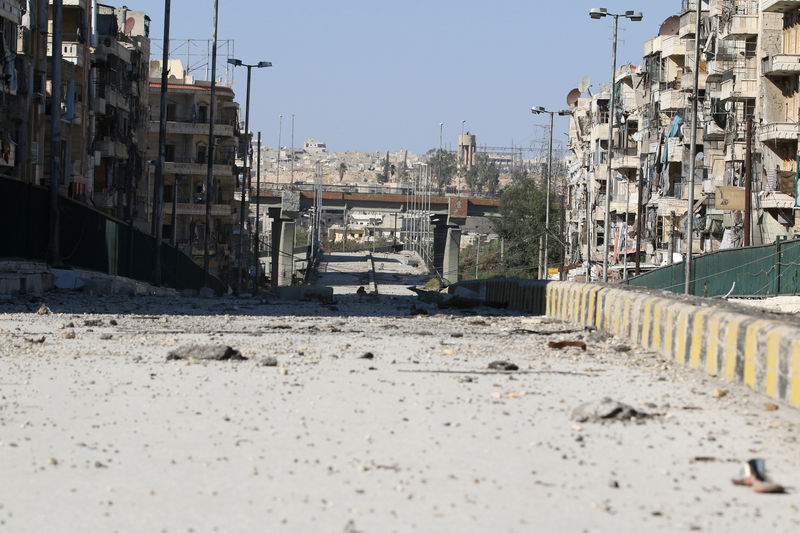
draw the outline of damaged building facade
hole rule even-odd
[[[627,256],[631,270],[637,257],[646,268],[668,264],[685,254],[688,205],[691,107],[695,70],[699,75],[693,217],[693,253],[697,254],[744,245],[745,187],[748,176],[752,187],[749,243],[756,245],[800,234],[797,205],[800,59],[800,1],[770,0],[703,0],[700,27],[696,28],[696,0],[682,0],[679,13],[663,22],[657,35],[645,43],[642,65],[624,65],[618,70],[614,89],[617,95],[617,109],[609,110],[612,88],[609,83],[594,95],[575,94],[570,102],[573,111],[568,145],[573,154],[566,194],[569,207],[567,223],[570,260],[574,263],[593,261],[593,279],[597,279],[605,241],[608,237],[612,277],[620,279],[622,263]],[[610,235],[604,235],[605,194],[611,194]],[[700,65],[695,65],[695,40],[701,44]],[[608,140],[609,120],[614,122],[612,143]],[[607,176],[607,158],[611,157],[611,176]]]
[[[164,178],[163,236],[166,241],[174,243],[199,264],[203,264],[205,226],[206,194],[210,194],[211,218],[209,250],[212,273],[228,277],[238,256],[238,218],[240,203],[234,198],[239,170],[237,155],[240,138],[243,134],[240,127],[240,110],[231,87],[218,84],[215,91],[214,120],[213,176],[210,190],[206,191],[211,93],[211,82],[196,80],[188,73],[180,60],[169,60]],[[149,160],[157,159],[160,115],[159,110],[162,61],[151,61],[149,90],[151,109],[149,127]],[[152,215],[152,185],[139,196],[139,210],[147,213],[147,221]],[[149,183],[153,183],[156,169],[152,166],[149,170]]]

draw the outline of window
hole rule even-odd
[[[175,145],[171,145],[167,144],[169,145],[165,145],[165,161],[172,162],[176,161],[175,160]]]

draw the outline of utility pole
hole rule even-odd
[[[295,115],[293,112],[291,116],[292,117],[291,128],[291,151],[290,174],[290,184],[294,184],[294,161],[295,157],[294,148],[294,133],[295,119]]]
[[[691,294],[693,241],[694,188],[696,169],[696,142],[697,138],[699,86],[700,38],[702,1],[696,0],[696,9],[695,44],[692,108],[691,130],[690,139],[689,184],[687,214],[687,232],[686,239],[687,243],[685,273],[685,284],[684,291],[686,295]]]
[[[280,160],[281,144],[282,122],[283,115],[281,114],[279,117],[279,132],[278,139],[276,172],[276,185],[279,184],[280,168]]]
[[[255,236],[253,246],[253,252],[254,258],[253,263],[255,271],[254,276],[254,292],[258,293],[258,287],[260,264],[259,257],[258,257],[260,245],[260,190],[261,158],[261,153],[262,135],[260,131],[258,132],[257,149],[258,156],[257,163],[257,169],[256,204]]]
[[[251,89],[251,74],[252,66],[247,64],[246,106],[245,107],[245,152],[244,157],[245,167],[241,187],[240,216],[239,255],[236,284],[236,289],[237,295],[241,293],[243,280],[244,243],[246,214],[245,213],[247,191],[250,185],[250,162],[251,140],[249,128],[249,108]]]
[[[476,253],[475,277],[476,280],[479,279],[479,266],[480,244],[480,234],[476,234],[476,241],[477,246]]]
[[[53,0],[52,72],[51,122],[51,152],[49,194],[49,212],[50,218],[49,231],[49,258],[51,265],[57,266],[61,264],[59,236],[60,230],[58,205],[59,185],[59,178],[61,163],[60,121],[61,115],[61,71],[62,49],[62,0]]]
[[[607,284],[608,280],[610,230],[610,185],[612,177],[613,137],[613,131],[616,107],[616,74],[618,27],[619,17],[625,17],[634,22],[641,21],[643,17],[642,12],[630,10],[619,14],[609,13],[606,8],[592,8],[589,13],[590,18],[598,20],[607,16],[614,18],[613,31],[612,60],[611,92],[609,114],[609,129],[605,207],[603,256],[603,282]]]
[[[744,217],[744,246],[748,248],[751,244],[752,198],[752,155],[751,151],[752,143],[752,119],[750,116],[746,122],[746,142],[745,165],[745,194]]]
[[[603,274],[602,281],[608,284],[609,254],[609,244],[611,237],[610,221],[611,217],[610,212],[610,186],[612,177],[613,139],[613,129],[615,116],[616,102],[616,92],[615,88],[616,82],[617,42],[618,36],[618,16],[614,16],[613,35],[611,94],[609,112],[609,124],[606,185],[604,230],[603,253]]]
[[[167,113],[166,108],[168,84],[168,73],[170,25],[171,0],[165,0],[165,7],[161,82],[160,91],[160,104],[158,156],[156,161],[155,178],[153,195],[154,203],[152,226],[156,241],[155,267],[154,278],[156,285],[160,284],[162,280],[161,249],[163,237],[162,219],[163,215],[163,196]],[[176,175],[173,190],[172,230],[173,234],[172,242],[175,246],[177,229],[176,225],[177,189],[177,177]]]
[[[214,154],[214,118],[216,87],[217,38],[218,24],[218,4],[219,0],[214,0],[213,33],[212,56],[211,89],[209,112],[209,131],[208,150],[207,173],[205,187],[205,218],[204,253],[204,286],[209,287],[209,272],[210,254],[209,243],[211,235],[211,188],[213,172]]]
[[[641,244],[641,235],[644,229],[644,226],[642,218],[643,200],[643,183],[645,176],[641,175],[641,168],[638,175],[638,192],[637,203],[636,226],[637,226],[636,233],[635,272],[637,276],[640,274],[640,266],[641,260],[640,256]],[[649,155],[647,159],[645,175],[649,175]]]

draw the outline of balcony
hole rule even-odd
[[[115,88],[107,87],[104,92],[106,106],[111,106],[126,112],[130,111],[129,105],[126,98],[118,91]]]
[[[684,41],[678,36],[668,36],[662,37],[661,44],[661,53],[662,57],[684,56],[686,53],[686,46]]]
[[[205,203],[187,203],[179,202],[177,205],[176,214],[179,216],[201,216],[205,215]],[[210,207],[211,216],[222,217],[230,217],[233,213],[233,208],[229,203],[225,204],[212,204]],[[163,205],[164,214],[172,216],[172,202],[165,201]]]
[[[641,165],[640,158],[636,149],[629,149],[627,150],[615,150],[612,160],[612,169],[614,170],[639,169]]]
[[[766,57],[762,61],[762,73],[766,76],[795,76],[800,74],[800,54],[778,54]]]
[[[66,39],[62,43],[62,59],[75,65],[78,67],[83,68],[85,64],[84,54],[85,48],[83,44],[76,42],[67,42]],[[51,38],[48,38],[47,53],[48,57],[52,57],[52,43]]]
[[[797,142],[800,131],[796,122],[784,122],[782,123],[770,123],[759,127],[757,132],[758,142],[777,141],[792,141]]]
[[[720,99],[724,101],[757,99],[758,93],[758,86],[755,69],[738,69],[733,71],[727,71],[723,76],[723,80],[720,87]]]
[[[742,142],[736,142],[726,145],[725,162],[744,161],[745,159],[746,147],[746,143]]]
[[[201,162],[195,162],[191,159],[186,161],[166,161],[164,167],[164,172],[168,174],[203,176],[207,175],[207,163]],[[225,164],[219,163],[213,165],[213,175],[219,177],[227,177],[233,179],[233,162]]]
[[[209,124],[205,122],[171,121],[167,121],[167,134],[194,135],[200,135],[207,136],[209,133]],[[220,137],[234,137],[234,126],[227,124],[215,123],[214,131],[214,135]],[[159,129],[159,122],[150,121],[149,126],[149,133],[158,133]]]
[[[667,162],[672,163],[682,163],[684,159],[684,154],[688,152],[682,141],[677,137],[672,137],[668,139],[665,147],[667,151]]]
[[[111,158],[123,160],[128,160],[128,150],[126,145],[108,138],[104,138],[103,140],[95,143],[96,150],[100,152],[102,158]]]
[[[796,0],[761,0],[761,10],[765,12],[785,12],[794,10],[800,8],[800,1]]]
[[[609,127],[608,121],[603,123],[596,123],[592,126],[591,135],[592,140],[603,140],[608,139]]]
[[[670,89],[661,92],[659,96],[660,108],[663,111],[667,111],[674,110],[672,111],[682,110],[687,106],[687,95],[679,89]]]
[[[742,40],[749,36],[758,34],[758,22],[759,18],[757,14],[752,14],[748,15],[734,15],[731,20],[730,24],[720,29],[719,35],[722,40]]]

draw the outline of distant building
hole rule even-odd
[[[169,60],[169,87],[167,105],[167,129],[164,179],[163,233],[165,240],[175,242],[199,264],[203,263],[205,231],[205,208],[206,194],[211,196],[210,267],[222,277],[234,267],[235,260],[239,204],[234,198],[237,182],[236,156],[240,133],[239,124],[240,110],[231,87],[217,86],[215,99],[214,128],[215,136],[213,178],[210,189],[206,191],[209,125],[211,95],[210,82],[196,80],[186,72],[181,60]],[[159,129],[161,61],[151,61],[150,88],[151,114],[149,133],[149,159],[157,159]],[[152,217],[152,191],[142,207]],[[152,189],[156,169],[151,166],[148,190]]]
[[[326,142],[317,141],[311,138],[310,138],[304,142],[304,147],[305,151],[312,154],[323,153],[327,152]]]

